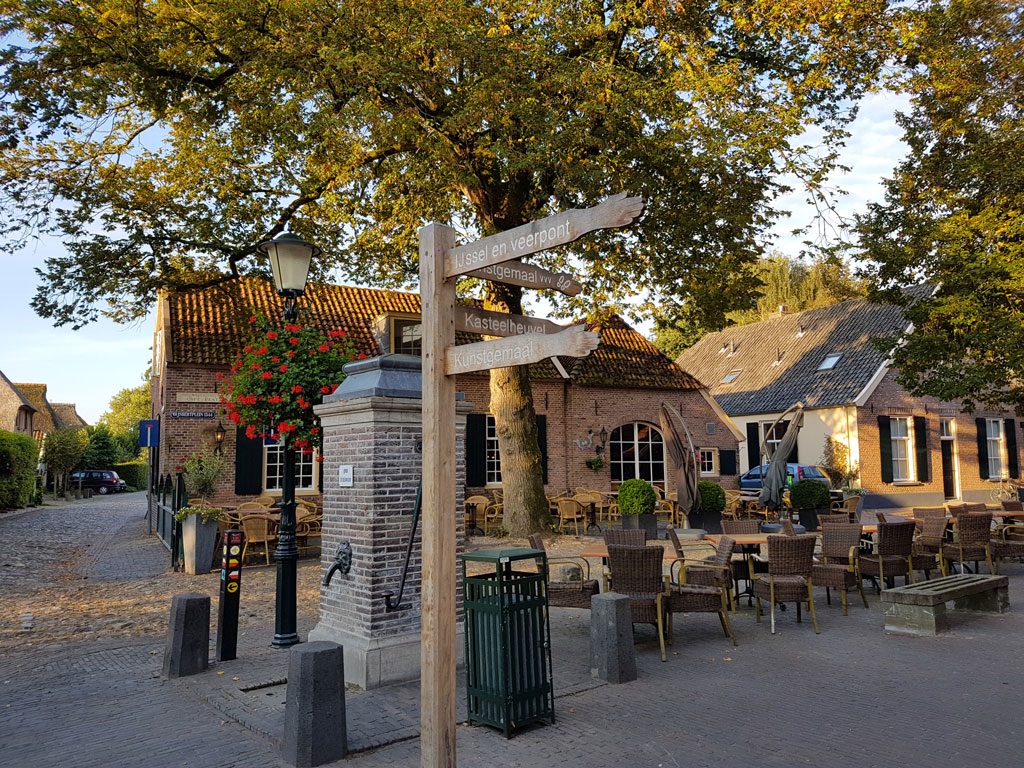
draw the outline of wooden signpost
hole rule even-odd
[[[456,764],[456,575],[455,378],[458,374],[537,362],[552,356],[584,357],[599,346],[599,335],[579,326],[565,328],[549,321],[455,305],[455,278],[466,275],[532,288],[553,289],[575,296],[582,288],[569,274],[551,272],[518,261],[525,256],[571,242],[591,231],[628,226],[643,213],[644,200],[621,193],[589,209],[574,209],[463,245],[455,245],[455,230],[442,224],[429,224],[420,230],[420,285],[422,309],[423,444],[422,513],[423,519],[421,596],[421,765],[427,768],[453,768]],[[455,346],[455,329],[508,338]]]

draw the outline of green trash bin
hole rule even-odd
[[[551,671],[551,650],[545,575],[546,555],[542,550],[516,549],[484,550],[461,556],[463,571],[468,719],[470,723],[482,723],[501,728],[508,739],[514,730],[535,722],[554,722],[554,698]],[[486,572],[470,576],[467,571],[467,563],[482,563],[494,566]]]

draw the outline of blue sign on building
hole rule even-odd
[[[139,426],[139,435],[138,446],[150,448],[159,446],[159,419],[153,419],[151,420],[141,420]]]

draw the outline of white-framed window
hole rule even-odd
[[[739,376],[742,370],[732,370],[725,375],[719,382],[723,384],[728,384],[733,383]]]
[[[765,421],[760,424],[763,441],[767,449],[767,454],[761,457],[762,464],[769,462],[774,455],[788,427],[788,423],[776,423],[773,421]]]
[[[986,431],[988,454],[989,479],[1001,479],[1007,477],[1006,466],[1004,459],[1005,449],[1005,437],[1003,429],[1003,422],[999,419],[986,419]]]
[[[264,490],[268,492],[279,492],[283,490],[284,461],[284,453],[281,444],[264,445]],[[313,491],[317,490],[316,452],[306,454],[301,451],[295,451],[295,466],[296,470],[295,491]]]
[[[700,449],[700,473],[702,477],[711,476],[717,476],[720,474],[719,463],[719,454],[718,449],[710,448]]]
[[[395,317],[390,319],[390,345],[392,353],[410,354],[418,356],[422,356],[422,340],[421,321],[417,318],[401,318]]]
[[[608,445],[611,480],[620,483],[632,478],[639,478],[664,488],[665,478],[664,442],[660,431],[652,425],[641,422],[633,422],[616,427],[610,435]]]
[[[830,354],[825,356],[825,357],[819,365],[817,369],[819,371],[831,370],[836,366],[842,357],[841,353],[837,354]]]
[[[892,417],[890,421],[893,478],[895,482],[913,480],[913,451],[911,441],[911,419],[907,417]]]
[[[500,485],[502,481],[501,472],[501,463],[496,425],[493,415],[488,414],[486,417],[486,481],[487,485]]]
[[[954,440],[956,436],[955,419],[948,417],[941,418],[939,423],[940,429],[940,439],[945,440]]]

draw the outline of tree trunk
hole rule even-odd
[[[504,508],[503,515],[504,527],[511,536],[522,537],[535,532],[547,532],[550,527],[547,501],[544,490],[542,465],[531,386],[526,365],[490,370],[490,411],[495,420],[500,453]],[[522,314],[522,288],[497,283],[489,283],[485,298],[485,309]]]

